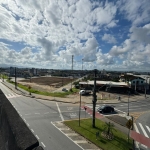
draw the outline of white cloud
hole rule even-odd
[[[112,57],[109,53],[103,54],[101,50],[96,54],[97,56],[97,65],[104,65],[102,66],[112,65],[116,62],[115,61],[113,57],[113,55]]]
[[[110,34],[104,34],[102,38],[102,40],[107,42],[110,43],[114,43],[115,44],[117,42],[115,38],[115,37]]]
[[[119,3],[118,7],[124,16],[125,17],[135,25],[138,25],[149,22],[150,20],[149,14],[150,12],[150,1],[148,0],[122,0],[123,1],[118,1],[118,5]]]
[[[95,61],[96,59],[96,54],[97,50],[96,52],[98,45],[98,44],[95,38],[93,37],[94,38],[90,38],[86,41],[85,46],[82,47],[81,52],[81,53],[84,57],[83,56],[84,61],[91,62],[91,61]]]
[[[131,37],[130,37],[132,41],[137,41],[141,43],[148,44],[150,44],[150,24],[148,24],[143,27],[133,27],[130,29],[131,35]]]
[[[111,68],[120,68],[116,60],[118,57],[126,64],[131,61],[136,64],[145,64],[150,59],[145,55],[149,55],[148,50],[150,42],[149,38],[150,32],[150,24],[139,26],[143,23],[150,21],[149,16],[148,16],[150,8],[148,7],[149,1],[147,0],[140,1],[140,0],[127,1],[123,0],[117,2],[102,1],[80,0],[60,0],[56,1],[46,0],[42,1],[43,0],[9,0],[0,2],[0,42],[0,59],[2,63],[13,64],[17,64],[30,66],[47,67],[51,61],[56,63],[50,63],[55,67],[70,67],[71,63],[71,56],[74,55],[74,60],[83,59],[87,69],[92,69],[97,63]],[[121,44],[118,43],[117,35],[113,36],[111,31],[115,28],[119,30],[120,18],[116,18],[118,12],[124,13],[126,18],[133,23],[128,35],[128,38]],[[100,36],[107,43],[117,44],[111,48],[110,53],[106,53],[102,50],[98,52],[98,48],[101,47]],[[17,46],[13,45],[13,41],[21,43],[25,47],[19,50]],[[81,64],[76,62],[74,67],[78,68]],[[108,34],[101,35],[106,29]],[[34,47],[34,54],[33,51],[32,47]],[[3,44],[5,43],[12,43],[10,44]]]

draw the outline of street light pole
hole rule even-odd
[[[15,89],[17,89],[17,80],[16,82],[17,78],[16,80],[17,76],[16,71],[16,66],[15,68]]]
[[[97,71],[95,68],[94,73],[94,84],[93,97],[93,116],[92,123],[92,127],[95,128],[95,108],[97,99],[96,90],[96,77]]]
[[[73,59],[74,55],[72,55],[72,79],[73,81]],[[72,88],[72,81],[71,82],[71,90]]]
[[[145,88],[145,97],[146,99],[146,95],[147,85],[147,79],[146,77]]]
[[[79,112],[79,127],[80,125],[80,121],[81,109],[81,92],[80,94],[80,99]]]
[[[128,114],[127,114],[129,117],[129,103],[130,91],[128,91]]]
[[[83,71],[83,60],[85,59],[82,59],[82,73]]]

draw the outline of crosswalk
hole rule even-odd
[[[134,124],[134,128],[136,132],[141,134],[148,138],[150,138],[150,127],[147,125],[143,124],[139,122],[135,123]],[[142,147],[142,150],[145,149],[146,150],[150,150],[150,148],[148,148],[148,147],[144,145],[139,143],[140,142],[136,142],[136,147],[140,150]]]
[[[11,93],[9,94],[5,94],[6,97],[10,99],[10,98],[14,98],[22,96],[15,93]]]

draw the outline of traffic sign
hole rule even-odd
[[[133,125],[133,121],[130,119],[129,119],[126,124],[127,128],[130,129]]]

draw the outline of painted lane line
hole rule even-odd
[[[134,127],[136,132],[139,133],[140,133],[137,127],[136,123],[134,123]]]
[[[30,114],[24,114],[27,115],[32,115]]]
[[[140,145],[145,148],[146,150],[147,148],[148,147],[142,144]]]
[[[44,146],[42,147],[46,147],[42,141],[41,144]]]
[[[26,122],[26,119],[23,120]]]
[[[39,138],[36,134],[36,137],[39,141]]]
[[[41,114],[39,113],[34,113],[37,114]]]
[[[147,129],[150,133],[150,129],[149,126],[146,126]]]
[[[26,124],[29,126],[30,126],[28,123]]]
[[[125,112],[115,108],[115,110],[123,113],[127,113]]]
[[[56,101],[56,105],[59,113],[62,121],[64,121],[64,119],[61,112],[57,102]]]
[[[35,130],[31,129],[32,132],[35,132],[33,131]]]
[[[80,140],[76,141],[73,142],[77,143],[88,143],[88,141],[83,140]]]
[[[48,114],[50,112],[47,112],[43,114]]]
[[[146,132],[141,123],[139,123],[140,126],[144,134],[148,139],[149,137]]]

